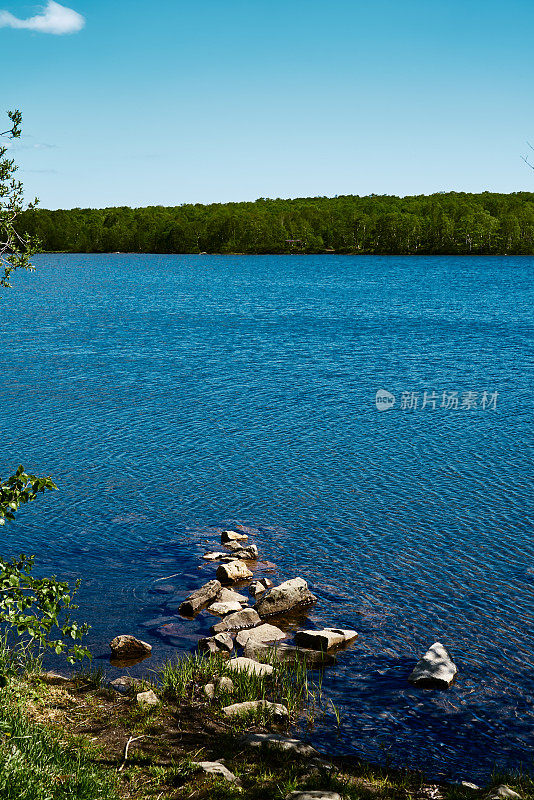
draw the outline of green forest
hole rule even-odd
[[[215,204],[186,204],[175,207],[152,206],[141,208],[118,207],[101,209],[29,210],[20,215],[21,233],[37,235],[44,251],[86,252],[205,253],[277,254],[286,253],[395,254],[534,254],[534,193],[522,192],[509,194],[485,193],[475,194],[450,192],[423,196],[396,197],[379,195],[323,197],[292,199],[259,199],[254,202]]]

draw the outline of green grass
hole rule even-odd
[[[164,666],[159,676],[160,690],[164,696],[177,700],[204,701],[219,710],[230,704],[256,700],[273,702],[283,704],[288,710],[291,720],[295,718],[316,699],[315,686],[310,683],[308,672],[304,663],[277,660],[270,651],[266,651],[265,661],[274,667],[271,675],[259,676],[247,671],[233,671],[228,665],[228,660],[219,655],[191,655],[168,661]],[[271,720],[271,713],[266,709],[260,709],[232,720],[237,729],[254,724],[268,724]],[[218,692],[212,701],[208,701],[203,692],[203,686],[223,676],[231,677],[234,687],[233,692]]]
[[[0,692],[0,797],[5,800],[111,800],[117,797],[112,777],[93,764],[82,748],[71,742],[61,741],[58,736],[42,726],[29,720],[8,686]]]

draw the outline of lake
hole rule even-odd
[[[382,763],[420,767],[427,775],[486,781],[494,767],[533,769],[534,687],[532,492],[532,359],[534,257],[424,257],[77,255],[37,256],[35,275],[15,275],[15,287],[0,300],[2,437],[1,474],[6,478],[21,463],[29,470],[53,476],[60,489],[21,511],[18,522],[2,529],[3,554],[36,553],[39,573],[83,579],[78,616],[93,625],[87,641],[98,663],[108,666],[109,640],[118,633],[129,632],[153,644],[153,657],[131,670],[134,675],[155,667],[171,654],[189,651],[215,620],[205,612],[192,623],[177,616],[177,606],[186,593],[212,577],[215,568],[201,560],[222,529],[240,524],[251,527],[265,563],[259,572],[281,580],[302,575],[320,600],[302,621],[307,626],[354,626],[360,636],[323,675],[323,695],[340,710],[340,730],[331,704],[310,735],[317,745]],[[416,690],[405,681],[416,660],[436,640],[450,649],[459,668],[458,680],[448,692]],[[380,389],[394,395],[394,407],[379,411],[374,398]]]

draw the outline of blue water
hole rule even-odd
[[[532,769],[534,693],[532,494],[532,351],[534,258],[262,257],[116,255],[40,255],[36,274],[16,276],[16,288],[1,297],[0,395],[3,413],[1,475],[8,476],[19,465],[54,477],[61,491],[40,499],[2,534],[2,553],[35,552],[40,572],[83,578],[79,615],[93,625],[88,642],[99,663],[106,663],[109,638],[124,631],[153,643],[153,657],[131,671],[152,669],[170,653],[190,650],[214,621],[206,612],[191,623],[176,615],[183,594],[211,577],[215,567],[201,564],[205,546],[215,544],[221,527],[243,524],[256,531],[255,540],[278,581],[298,575],[307,579],[320,600],[303,624],[356,627],[360,637],[324,675],[323,692],[342,713],[339,733],[332,712],[318,722],[311,738],[329,749],[387,763],[421,767],[427,774],[486,780],[494,767]],[[457,682],[447,693],[416,690],[405,682],[415,660],[437,639],[451,649],[460,670]],[[477,392],[477,408],[440,408],[443,391]],[[374,402],[378,388],[396,395],[394,409],[379,413]],[[402,409],[402,392],[418,392],[418,408]],[[437,408],[421,408],[424,390],[437,393]],[[493,407],[481,408],[482,392],[499,392]]]

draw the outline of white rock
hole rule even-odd
[[[261,663],[249,658],[243,657],[237,657],[229,660],[226,664],[227,667],[232,670],[237,672],[246,671],[258,676],[264,676],[271,675],[273,671],[273,667],[270,665]]]
[[[503,784],[491,790],[489,794],[487,795],[486,800],[521,800],[521,796],[516,792],[506,785]]]
[[[207,610],[212,613],[216,614],[220,616],[224,616],[228,614],[242,610],[242,607],[240,603],[236,601],[232,601],[230,602],[216,602],[209,606]]]
[[[152,690],[148,690],[137,694],[136,699],[137,703],[142,706],[148,706],[152,707],[160,704],[160,701],[156,695]]]
[[[213,551],[206,553],[203,557],[204,560],[214,561],[222,558],[226,558],[228,554],[224,552],[216,551]]]
[[[408,679],[413,685],[429,688],[448,688],[454,680],[457,673],[457,668],[444,646],[440,643],[436,641],[429,649],[416,665]]]
[[[259,554],[257,545],[250,545],[233,551],[231,556],[239,558],[243,560],[257,560]]]
[[[246,647],[250,642],[251,646],[282,640],[288,638],[288,634],[275,626],[265,623],[256,627],[242,631],[237,635],[236,640],[241,647]]]
[[[269,588],[273,586],[272,582],[267,579],[263,579],[252,582],[249,586],[249,592],[251,596],[255,598],[264,593]]]
[[[217,683],[217,687],[220,692],[233,693],[234,689],[234,684],[231,678],[227,677],[228,676],[224,676],[219,678]]]
[[[259,748],[264,747],[278,749],[284,751],[289,751],[304,757],[319,757],[319,753],[310,745],[305,743],[298,739],[283,736],[279,734],[269,733],[257,733],[246,736],[243,741],[249,746]]]
[[[221,535],[221,543],[224,544],[234,541],[239,541],[248,540],[248,535],[240,533],[236,531],[230,530],[224,530]]]
[[[316,601],[317,598],[310,592],[306,581],[301,578],[294,578],[272,588],[256,601],[255,608],[262,617],[286,612],[293,608],[304,605],[308,605]]]
[[[224,583],[232,583],[247,580],[253,576],[246,563],[240,560],[233,560],[228,563],[222,564],[217,568],[217,579]]]
[[[272,703],[268,701],[248,701],[239,703],[224,707],[222,710],[225,715],[230,717],[242,715],[242,714],[262,709],[266,710],[275,717],[282,718],[286,718],[289,716],[287,708],[283,704]]]
[[[224,652],[231,652],[234,646],[232,637],[227,633],[221,632],[214,636],[200,639],[198,645],[200,650],[213,654]]]
[[[212,626],[212,632],[215,634],[230,631],[238,631],[246,628],[250,628],[256,625],[261,621],[259,616],[255,610],[251,608],[244,608],[239,611],[228,614],[218,623]]]
[[[203,690],[204,694],[210,699],[212,699],[215,695],[215,686],[213,683],[209,683],[205,685],[204,684]]]
[[[236,785],[240,785],[239,779],[224,766],[220,761],[210,762],[204,761],[206,762],[192,762],[194,766],[198,767],[208,774],[219,776]]]
[[[311,630],[300,630],[295,633],[295,644],[304,648],[320,650],[328,650],[334,647],[343,645],[355,639],[358,635],[356,631],[341,629],[327,628],[319,631]]]
[[[233,590],[226,588],[222,588],[219,594],[216,598],[217,602],[238,602],[242,605],[246,605],[249,601],[248,597]]]
[[[307,790],[303,791],[294,791],[286,796],[286,800],[342,800],[341,796],[335,792],[320,790]]]

